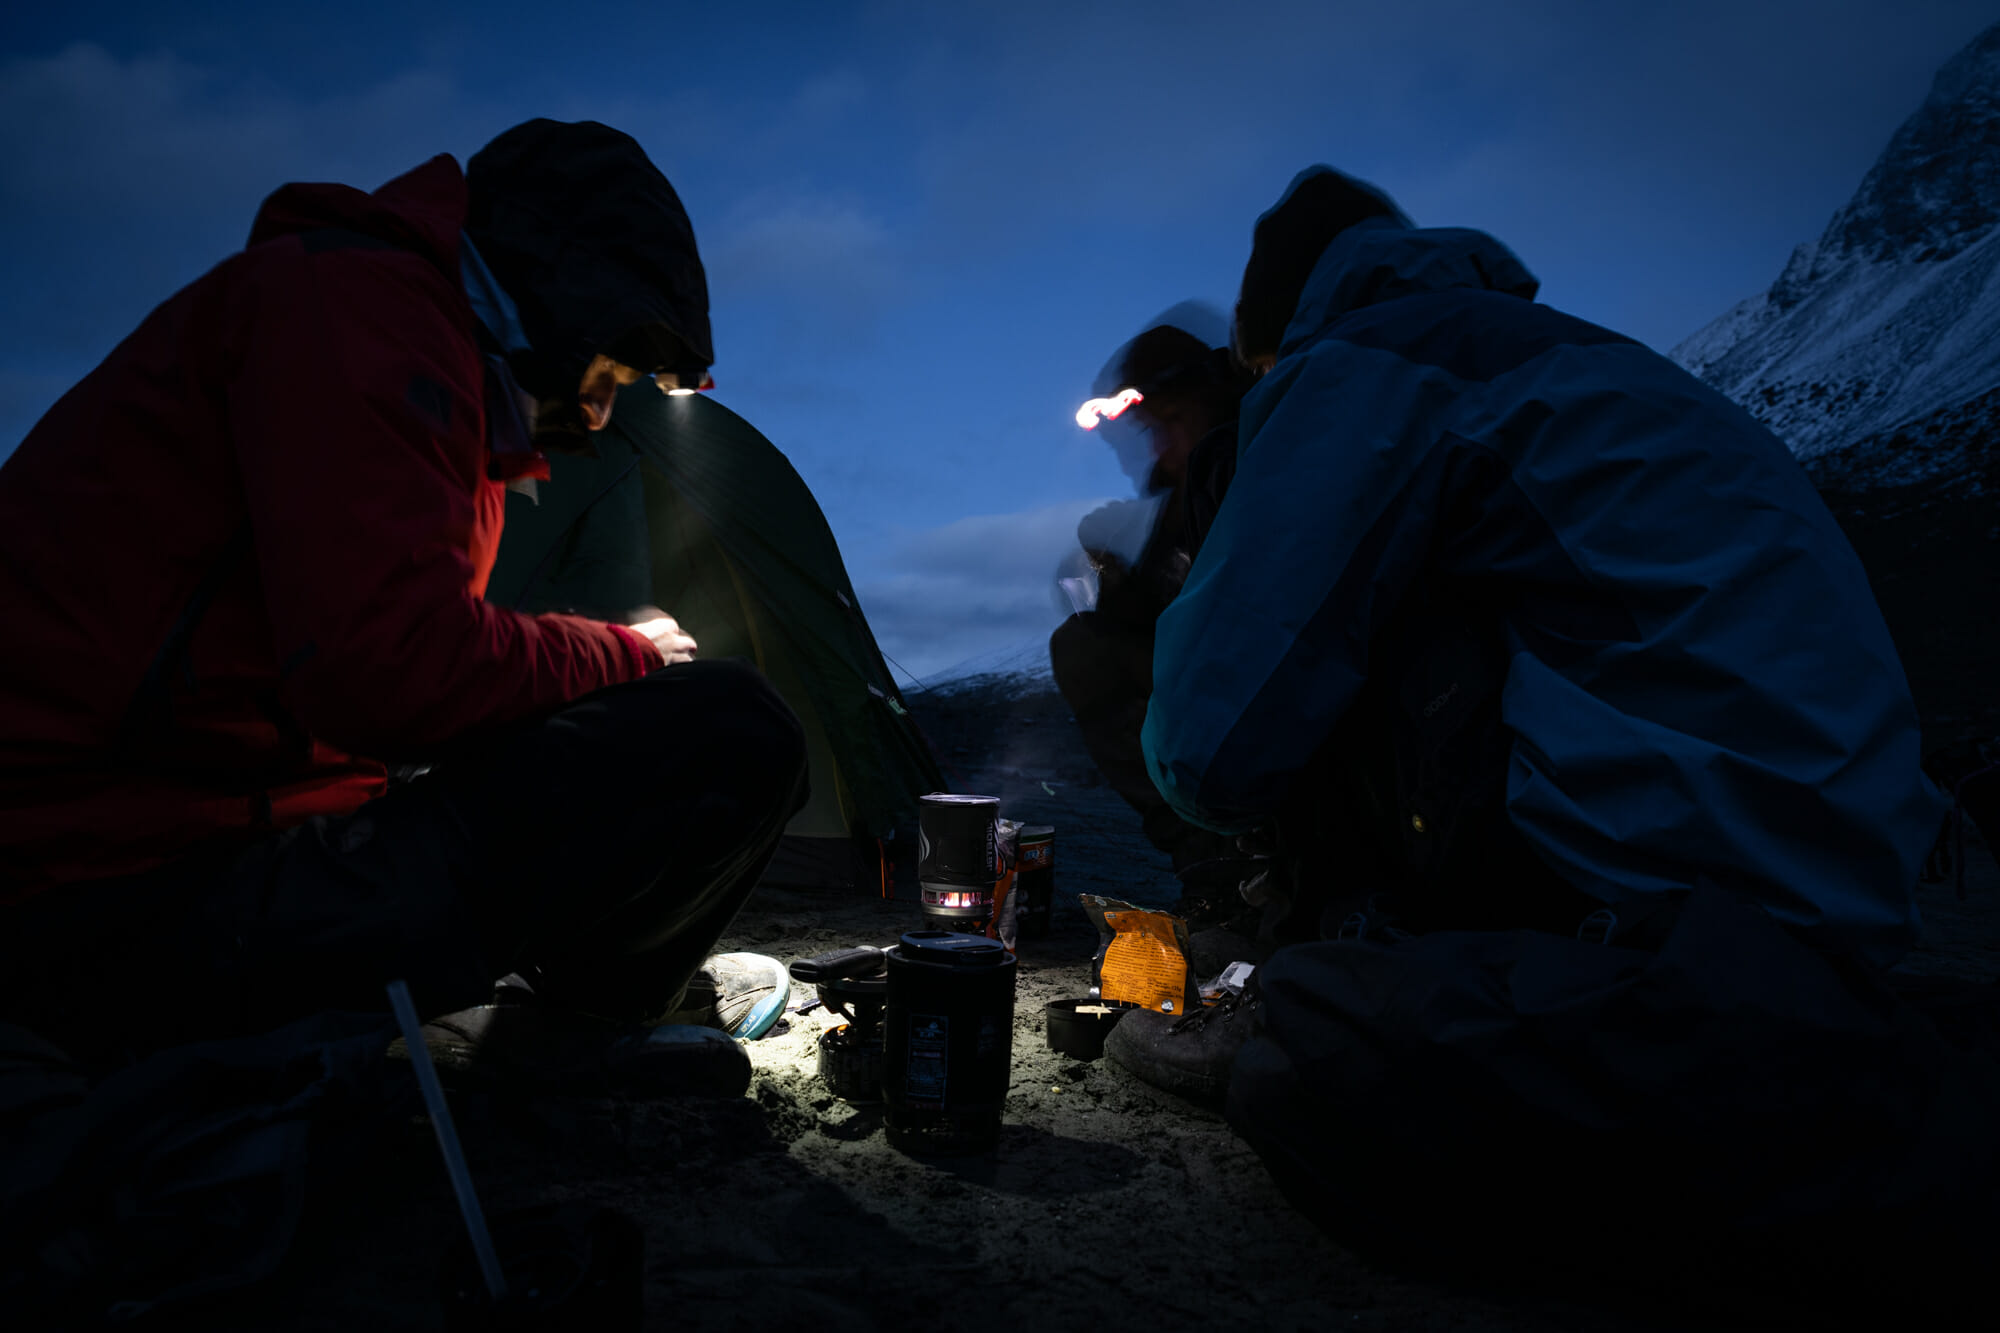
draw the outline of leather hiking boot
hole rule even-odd
[[[722,1031],[735,1038],[750,1040],[764,1036],[782,1016],[790,990],[789,970],[775,958],[759,954],[739,952],[711,955],[696,973],[678,1006],[653,1021],[656,1025],[701,1025]]]
[[[1210,1109],[1222,1109],[1236,1053],[1255,1030],[1259,1002],[1253,991],[1241,996],[1231,996],[1182,1017],[1139,1009],[1124,1015],[1105,1037],[1104,1054],[1126,1071],[1150,1085]]]
[[[714,1026],[740,1039],[751,1040],[764,1036],[782,1015],[789,996],[790,980],[788,968],[773,957],[751,953],[729,953],[710,956],[703,968],[714,979],[716,993]]]
[[[584,1014],[533,1004],[485,1005],[440,1016],[423,1025],[424,1042],[442,1082],[458,1087],[495,1087],[590,1096],[657,1097],[679,1095],[738,1097],[747,1089],[752,1069],[747,1054],[736,1040],[715,1028],[687,1025],[656,1027],[618,1024]],[[399,1037],[388,1050],[392,1059],[409,1059],[406,1044]]]

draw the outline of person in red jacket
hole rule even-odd
[[[263,204],[244,248],[169,299],[42,417],[0,472],[0,942],[0,1013],[99,1061],[180,1041],[265,1030],[311,1011],[384,1008],[384,983],[405,977],[427,1018],[482,1005],[499,976],[518,973],[535,1000],[454,1028],[486,1067],[587,1077],[617,1068],[740,1086],[748,1063],[722,1032],[641,1026],[677,1009],[806,794],[798,720],[751,667],[702,660],[671,618],[649,610],[627,625],[513,612],[482,600],[510,487],[548,476],[544,449],[586,449],[625,386],[703,387],[712,358],[705,281],[690,223],[672,187],[631,138],[602,124],[535,121],[503,133],[461,168],[440,155],[370,194],[339,185],[285,185]]]

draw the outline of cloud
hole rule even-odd
[[[911,279],[896,258],[896,241],[887,223],[852,196],[799,189],[788,193],[766,188],[749,195],[703,231],[702,250],[709,281],[720,375],[753,389],[748,396],[759,406],[789,405],[804,409],[805,420],[852,419],[864,407],[854,387],[864,376],[858,368],[877,347],[894,308],[910,294]],[[747,365],[743,349],[754,349],[759,360]]]
[[[1016,513],[971,516],[907,537],[856,590],[883,651],[921,679],[975,656],[1045,636],[1062,620],[1053,579],[1058,565],[1075,547],[1078,520],[1110,501],[1066,501]]]
[[[865,103],[870,91],[868,83],[857,71],[841,68],[807,79],[794,96],[792,108],[794,116],[803,123],[822,125],[830,119],[841,116]]]
[[[107,207],[202,213],[235,208],[246,195],[256,199],[285,179],[346,179],[359,172],[371,185],[441,149],[437,134],[468,123],[455,84],[442,74],[419,69],[400,72],[350,94],[308,102],[257,80],[229,79],[168,53],[121,59],[93,44],[79,42],[50,57],[13,59],[0,66],[0,159],[8,163],[0,195],[39,212],[65,214]],[[424,145],[416,144],[414,127],[423,127]]]
[[[166,53],[125,57],[82,42],[50,55],[0,61],[0,208],[7,245],[0,249],[0,281],[34,319],[14,322],[0,335],[0,359],[17,367],[28,360],[68,360],[79,376],[154,305],[242,243],[260,201],[287,180],[339,180],[370,189],[442,150],[475,146],[505,123],[502,115],[462,96],[453,79],[430,69],[405,69],[327,97],[302,98],[258,75],[226,74]]]
[[[769,190],[742,200],[710,233],[718,238],[705,253],[713,287],[732,288],[744,296],[780,294],[792,301],[839,306],[865,299],[871,303],[895,281],[892,239],[887,225],[852,198],[804,192],[785,196]]]

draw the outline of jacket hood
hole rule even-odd
[[[337,228],[359,233],[424,254],[457,280],[459,244],[467,204],[466,181],[453,158],[441,154],[370,193],[345,185],[325,183],[285,184],[266,199],[253,222],[247,245],[253,246],[287,235]]]
[[[540,396],[572,394],[591,357],[616,342],[621,359],[646,372],[665,370],[697,375],[713,362],[706,282],[691,223],[673,187],[631,136],[596,122],[563,123],[539,118],[504,132],[473,157],[467,167],[468,212],[466,230],[517,307],[533,350],[514,359],[522,385]]]
[[[1180,301],[1147,323],[1139,334],[1118,347],[1092,382],[1092,398],[1109,399],[1124,389],[1142,387],[1132,353],[1144,341],[1166,331],[1177,331],[1185,345],[1186,361],[1176,368],[1189,372],[1205,366],[1211,354],[1228,346],[1228,319],[1217,307],[1200,300]],[[1158,489],[1153,473],[1158,457],[1155,443],[1136,415],[1128,412],[1099,421],[1095,427],[1101,439],[1112,449],[1121,469],[1142,496]]]
[[[1532,300],[1540,283],[1511,250],[1486,232],[1461,228],[1413,228],[1389,218],[1372,218],[1356,224],[1333,237],[1313,268],[1295,312],[1284,332],[1280,355],[1288,354],[1328,325],[1356,309],[1405,296],[1457,288],[1496,291]]]

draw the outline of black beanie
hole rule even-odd
[[[1277,352],[1316,263],[1334,237],[1356,223],[1375,217],[1387,217],[1406,227],[1413,224],[1387,196],[1375,188],[1322,164],[1307,169],[1295,177],[1278,203],[1260,217],[1253,232],[1253,247],[1241,283],[1232,338],[1236,355],[1246,363]]]
[[[1211,348],[1195,335],[1173,325],[1160,325],[1143,332],[1126,345],[1120,367],[1120,379],[1123,384],[1138,387],[1150,393],[1157,393],[1205,372]]]
[[[688,216],[672,186],[632,137],[598,122],[566,123],[537,118],[502,133],[471,158],[467,166],[468,234],[517,308],[533,352],[512,358],[523,386],[540,396],[571,395],[590,358],[616,340],[621,353],[654,362],[634,369],[698,374],[713,362],[705,276]]]

